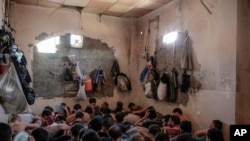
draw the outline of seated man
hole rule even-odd
[[[138,120],[138,121],[134,124],[138,126],[142,126],[146,128],[147,128],[152,124],[157,124],[159,125],[158,121],[156,120],[157,118],[157,114],[154,108],[150,107],[151,108],[148,108],[144,116]]]
[[[78,138],[79,134],[79,131],[83,128],[84,128],[82,124],[78,123],[74,123],[76,124],[72,125],[71,130],[70,128],[71,134],[71,140],[73,141],[77,141],[79,137]]]
[[[168,114],[162,117],[162,130],[163,130],[168,127],[170,127],[169,122],[169,121],[172,116],[173,115]]]
[[[186,120],[187,121],[182,121],[180,124],[181,134],[173,138],[171,138],[171,141],[193,141],[192,134],[191,135],[192,129],[192,124],[191,122]]]
[[[55,120],[53,124],[51,125],[56,124],[66,124],[66,117],[65,116],[61,114],[57,114],[55,118]]]
[[[66,117],[70,115],[70,108],[65,104],[67,103],[61,103],[57,105],[56,104],[55,111],[56,109],[55,114],[61,114],[65,116]]]
[[[155,138],[156,141],[169,141],[170,140],[168,135],[164,133],[160,132],[162,133],[158,133]]]
[[[42,128],[45,129],[48,133],[49,138],[51,138],[55,136],[57,134],[63,130],[65,133],[70,129],[70,128],[71,127],[66,124],[51,124],[53,125],[49,125],[45,127]]]
[[[172,110],[172,114],[178,116],[180,119],[180,121],[184,121],[189,119],[185,116],[183,114],[182,110],[180,108],[176,108]]]
[[[124,119],[125,113],[121,112],[117,112],[115,115],[116,124],[120,127],[123,132],[126,130],[123,128],[125,128]]]
[[[143,106],[136,105],[133,103],[129,103],[128,108],[129,108],[131,113],[136,115],[140,115],[138,116],[143,117],[147,109],[142,107]]]
[[[98,134],[100,138],[104,138],[108,137],[107,133],[103,131],[103,120],[100,119],[96,117],[92,119],[91,120],[89,123],[89,127],[88,128],[93,130]],[[104,123],[106,123],[105,121]]]
[[[201,136],[206,135],[208,130],[212,128],[216,128],[220,130],[222,130],[222,126],[223,126],[222,122],[219,120],[213,120],[209,127],[209,128],[201,130],[197,130],[194,134],[196,136]]]
[[[0,122],[0,137],[1,141],[11,141],[12,139],[12,131],[11,127],[7,124],[2,122]]]
[[[105,107],[101,108],[101,115],[103,118],[108,117],[112,117],[115,121],[115,115],[112,113],[111,112],[109,108],[108,107]]]
[[[12,114],[9,121],[9,124],[13,132],[18,132],[25,131],[29,129],[33,129],[39,127],[40,127],[40,125],[35,123],[21,122],[21,120],[19,116],[15,114]]]
[[[42,119],[42,127],[45,127],[54,123],[55,119],[55,116],[52,111],[48,109],[44,109],[42,112],[41,121]]]
[[[122,132],[122,131],[118,125],[114,125],[110,127],[108,131],[108,133],[110,137],[111,141],[120,141],[123,133]]]
[[[128,112],[124,110],[123,106],[123,102],[119,101],[116,103],[116,108],[114,109],[114,113],[121,112],[127,113]]]
[[[101,105],[100,112],[101,112],[103,108],[110,110],[109,111],[109,113],[113,113],[113,111],[109,106],[108,102],[104,101]]]
[[[92,97],[92,98],[89,99],[89,104],[88,107],[89,105],[92,109],[93,113],[93,115],[99,115],[100,113],[100,105],[99,107],[96,103],[96,99]]]
[[[49,141],[49,136],[47,131],[41,127],[34,129],[31,133],[32,136],[34,137],[35,141]]]
[[[145,141],[144,137],[139,133],[135,133],[128,139],[131,141]]]
[[[73,108],[73,113],[66,118],[67,123],[69,123],[69,124],[75,121],[76,119],[75,114],[78,112],[82,112],[83,114],[83,118],[82,116],[83,122],[85,122],[86,123],[90,121],[90,116],[87,112],[83,112],[81,108],[81,105],[79,104],[75,104]]]
[[[164,133],[168,134],[170,138],[174,137],[180,134],[181,133],[180,126],[180,118],[177,116],[174,115],[170,117],[169,121],[168,125],[169,123],[169,127],[167,127],[163,129],[163,133]]]
[[[98,134],[94,131],[90,129],[91,130],[89,130],[85,133],[84,134],[81,139],[81,141],[101,141],[101,139]]]
[[[161,132],[160,126],[156,124],[153,124],[149,126],[148,131],[147,133],[145,130],[139,130],[139,132],[143,137],[144,135],[144,138],[148,140],[155,141],[156,135]]]
[[[222,132],[218,129],[214,128],[212,128],[208,130],[207,133],[207,141],[224,141]]]
[[[197,140],[201,141],[205,141],[206,139],[206,135],[208,130],[214,128],[215,128],[221,131],[222,129],[223,124],[222,123],[220,120],[213,120],[209,127],[210,128],[199,130],[198,130],[192,135],[196,136],[194,138]]]

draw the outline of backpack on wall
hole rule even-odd
[[[122,91],[127,91],[130,90],[128,91],[132,90],[132,88],[131,83],[129,79],[125,73],[118,73],[120,74],[116,75],[114,83],[117,87],[118,85],[119,90]]]

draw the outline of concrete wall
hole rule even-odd
[[[110,98],[102,98],[98,99],[98,104],[105,100],[109,102],[111,107],[114,107],[117,100],[122,100],[126,108],[128,102],[133,102],[146,107],[150,105],[155,106],[158,111],[164,114],[170,114],[173,108],[180,107],[189,118],[193,121],[195,129],[203,128],[207,128],[213,119],[219,119],[223,121],[225,126],[224,131],[226,140],[228,140],[229,125],[235,123],[235,99],[236,65],[236,40],[237,2],[234,0],[213,0],[214,6],[212,9],[212,14],[209,14],[199,1],[195,0],[184,1],[176,0],[161,8],[139,19],[125,19],[103,16],[101,22],[98,22],[98,15],[83,13],[81,17],[82,21],[83,30],[80,29],[79,20],[79,13],[72,11],[58,10],[52,14],[54,9],[34,7],[18,5],[13,5],[11,12],[11,24],[17,31],[15,35],[16,41],[25,52],[29,61],[32,61],[32,49],[27,45],[30,43],[35,44],[35,37],[42,32],[58,34],[67,32],[80,33],[95,39],[100,39],[115,49],[115,55],[118,59],[122,71],[128,74],[131,80],[133,89],[131,93],[120,93],[114,90],[114,97]],[[159,32],[157,34],[158,37],[172,30],[177,29],[182,31],[187,30],[192,40],[195,63],[195,74],[202,84],[201,90],[194,95],[189,95],[189,101],[186,106],[156,101],[145,98],[141,85],[138,78],[141,71],[145,65],[146,61],[139,56],[144,50],[148,20],[156,16],[160,16]],[[37,98],[36,102],[32,107],[35,113],[40,112],[44,105],[49,105],[53,106],[61,102],[66,102],[71,106],[75,103],[81,103],[84,107],[88,101],[83,102],[68,98],[57,98],[48,100],[41,98]],[[30,63],[28,67],[32,73]],[[139,33],[143,30],[143,36]]]

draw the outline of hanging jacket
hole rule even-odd
[[[94,77],[93,83],[96,84],[104,84],[105,79],[105,75],[104,70],[101,66],[99,66]]]
[[[187,70],[185,70],[182,75],[181,90],[181,92],[186,93],[187,93],[190,86],[190,75],[187,74]]]
[[[120,73],[120,69],[119,64],[117,60],[118,59],[115,59],[112,66],[111,71],[112,76],[115,76],[119,74]]]
[[[184,48],[182,49],[181,60],[181,68],[185,70],[192,70],[193,68],[192,59],[191,44],[191,40],[187,33],[186,34],[186,38],[184,42],[185,42]]]
[[[24,95],[25,95],[27,102],[29,105],[33,105],[34,104],[36,95],[34,90],[29,85],[30,81],[31,83],[31,78],[28,71],[26,67],[26,63],[27,64],[25,56],[23,54],[19,61],[18,57],[13,55],[12,57],[11,55],[11,58],[12,60],[18,75],[19,79],[20,80]]]
[[[141,82],[144,82],[146,76],[148,71],[147,67],[145,67],[141,73],[139,78]]]
[[[167,92],[167,97],[166,101],[171,102],[176,102],[178,94],[178,79],[177,81],[178,75],[178,71],[177,73],[176,69],[172,69],[172,73],[170,77],[169,78],[169,83],[167,83],[167,89],[168,87]]]

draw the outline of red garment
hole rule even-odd
[[[175,136],[180,134],[180,129],[168,128],[167,129],[166,128],[164,132],[170,136]]]
[[[49,125],[53,124],[54,120],[55,122],[55,117],[53,116],[46,116],[48,117],[44,117],[42,121],[42,127],[45,127]]]

